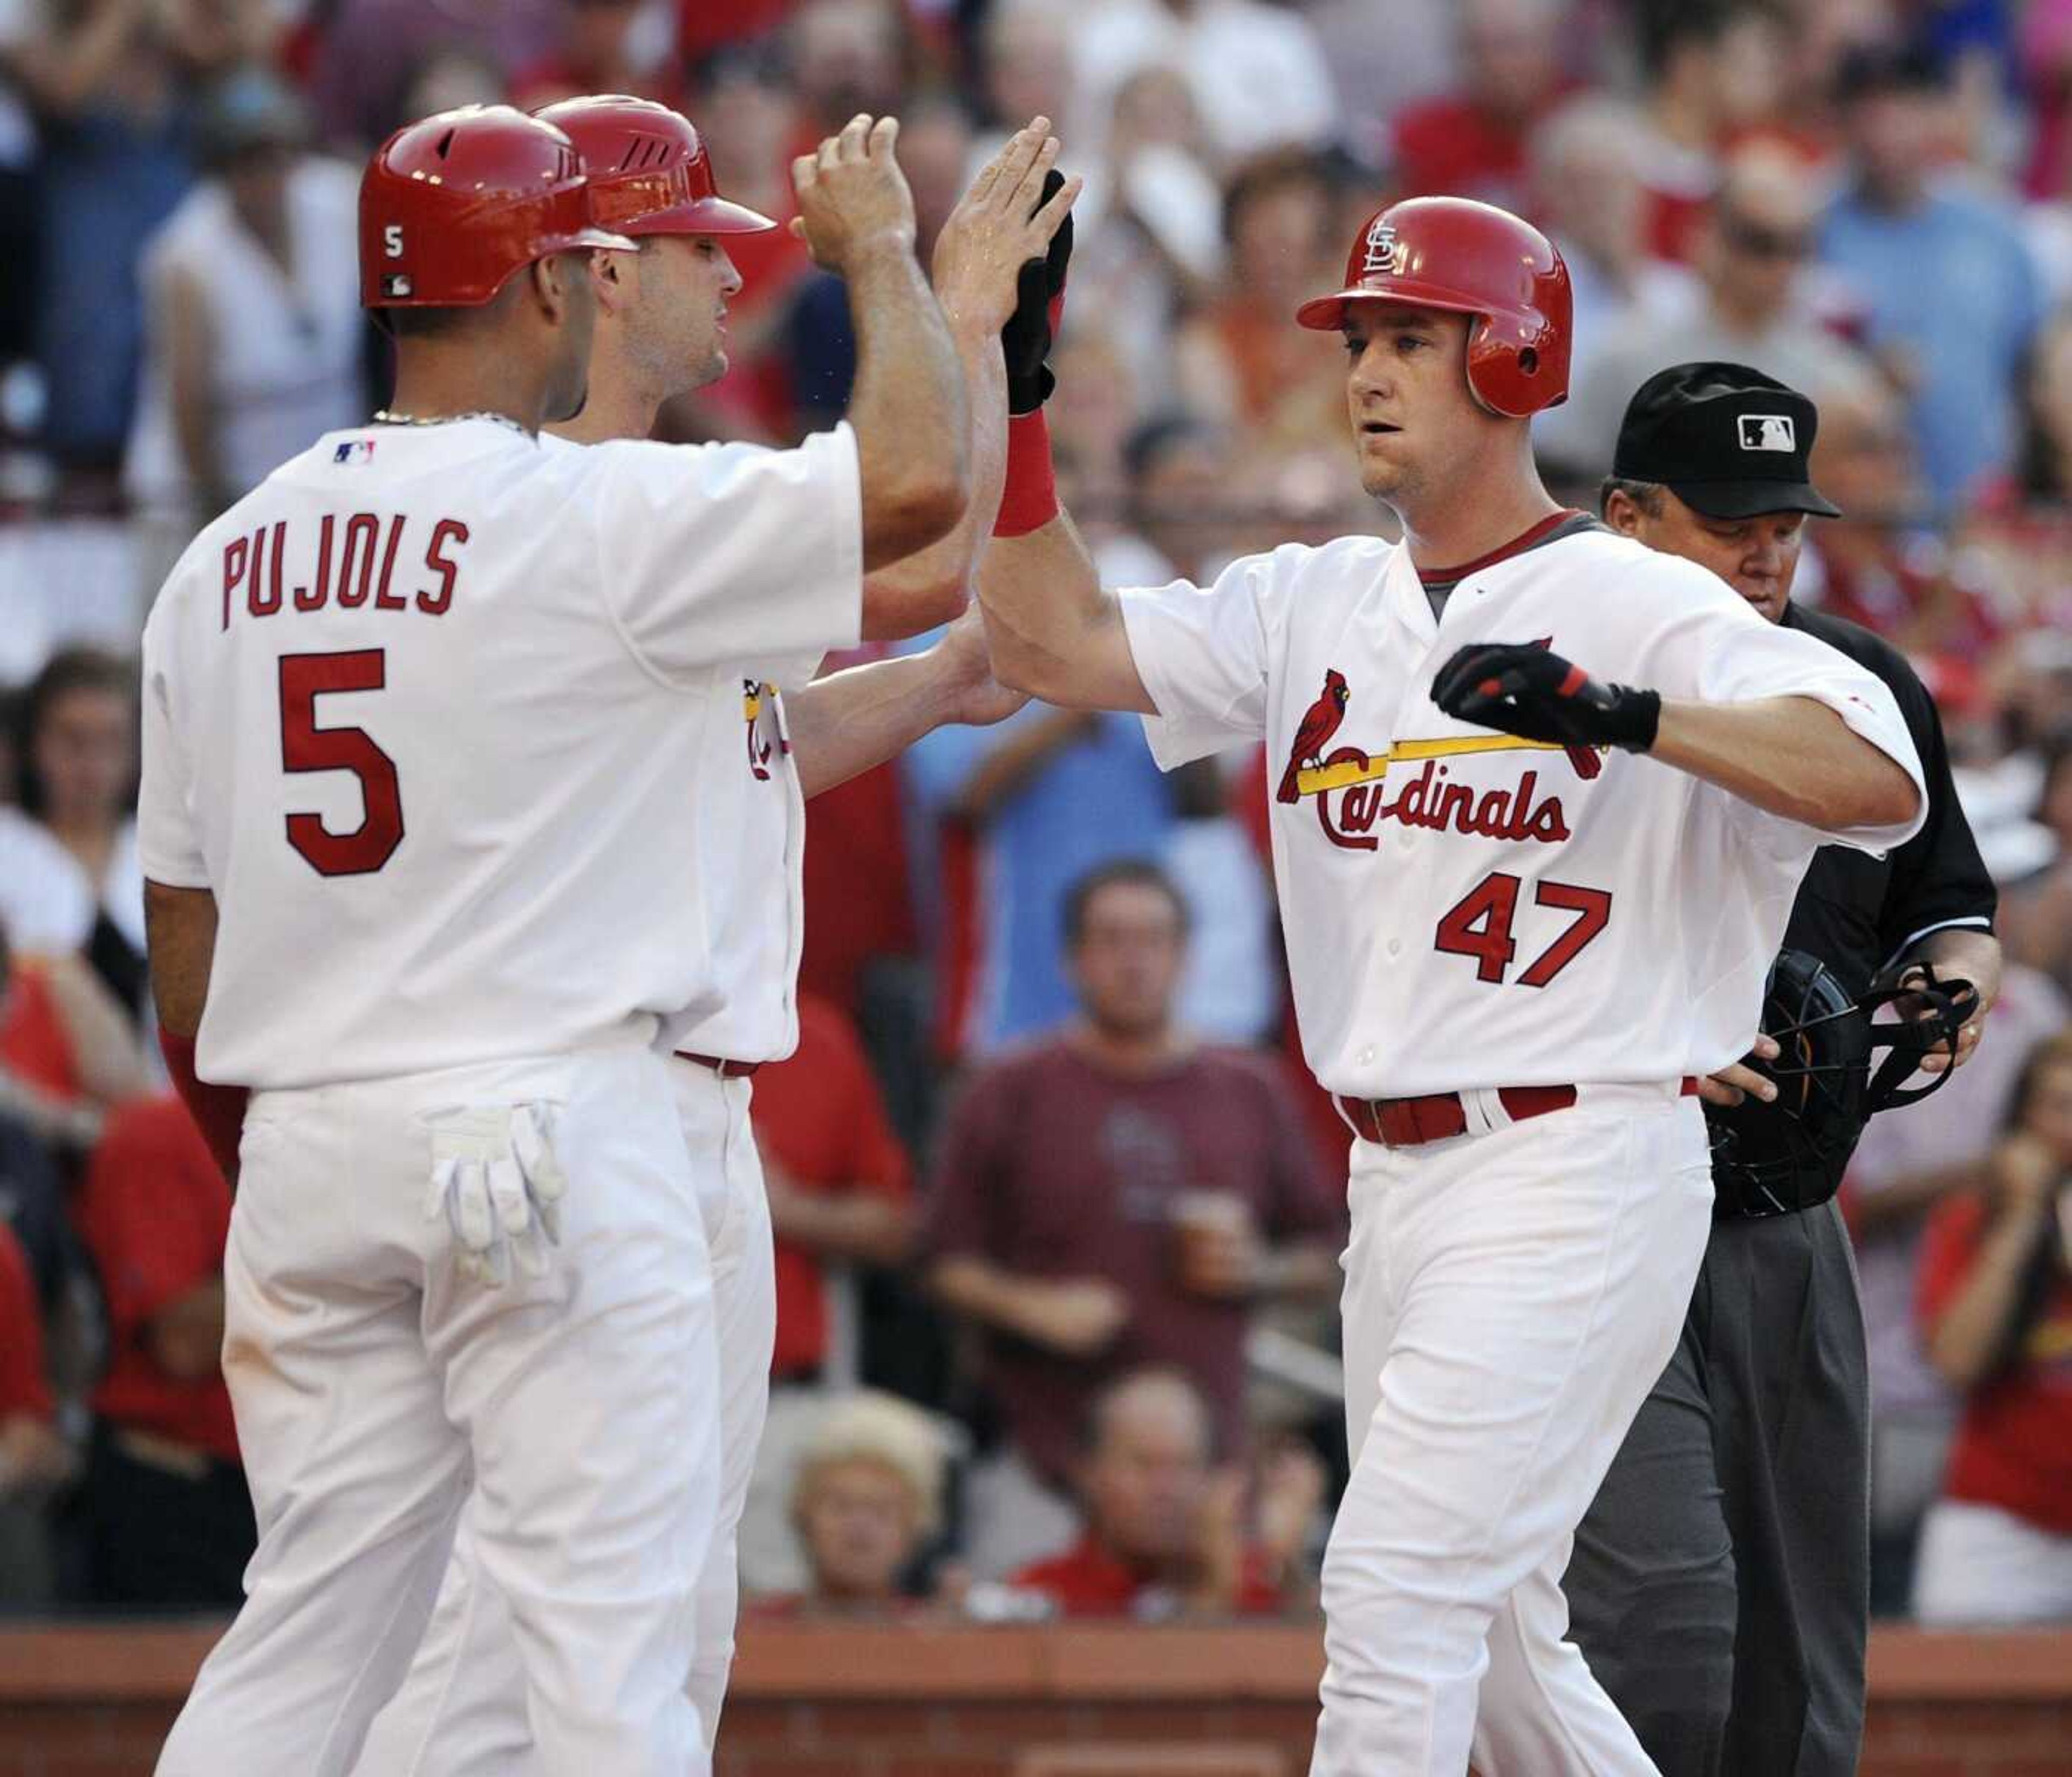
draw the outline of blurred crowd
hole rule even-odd
[[[1873,1353],[1877,1608],[1941,1621],[2072,1619],[2072,0],[163,0],[0,1],[0,1609],[228,1606],[253,1536],[219,1361],[228,1192],[156,1069],[134,839],[136,640],[152,590],[193,531],[309,440],[380,404],[388,364],[356,304],[355,187],[365,152],[401,121],[459,103],[627,90],[680,105],[702,128],[729,195],[786,217],[788,158],[858,110],[895,113],[927,248],[971,173],[1012,125],[1046,113],[1087,181],[1051,412],[1062,490],[1114,584],[1206,577],[1239,552],[1388,525],[1353,474],[1336,342],[1291,324],[1297,302],[1336,285],[1355,224],[1386,195],[1450,191],[1522,211],[1560,244],[1577,286],[1575,393],[1534,431],[1550,486],[1593,507],[1626,398],[1654,369],[1692,358],[1749,363],[1820,404],[1814,477],[1846,515],[1811,527],[1796,595],[1890,638],[1937,695],[1965,804],[2000,888],[2008,980],[1977,1057],[1934,1101],[1873,1123],[1845,1186]],[[1347,1130],[1303,1070],[1290,1027],[1264,851],[1265,761],[1243,753],[1162,778],[1134,720],[1034,707],[993,730],[951,729],[811,805],[800,1051],[753,1088],[779,1257],[772,1412],[742,1543],[744,1583],[782,1613],[1301,1614],[1312,1609],[1318,1541],[1344,1472],[1334,1311]],[[739,238],[730,375],[664,412],[667,437],[790,441],[840,416],[853,366],[842,290],[786,232]],[[2024,1526],[2030,1559],[1988,1574],[1968,1536],[1983,1512]]]

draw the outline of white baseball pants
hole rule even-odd
[[[767,1412],[775,1311],[772,1234],[758,1158],[749,1125],[750,1082],[722,1079],[709,1067],[674,1060],[667,1065],[697,1187],[699,1212],[708,1246],[717,1340],[717,1509],[702,1557],[694,1563],[689,1611],[694,1626],[688,1688],[708,1759],[713,1743],[733,1656],[738,1597],[735,1541]],[[401,1688],[372,1725],[357,1768],[360,1777],[524,1777],[539,1771],[511,1612],[484,1566],[471,1510],[465,1513],[431,1621]]]
[[[515,1693],[548,1777],[684,1777],[705,1759],[697,1713],[683,1688],[695,1646],[691,1579],[718,1510],[717,1343],[703,1230],[664,1063],[647,1049],[630,1048],[254,1097],[226,1259],[225,1365],[261,1533],[243,1610],[206,1663],[161,1758],[159,1777],[344,1777],[376,1713],[405,1676],[430,1611],[465,1500],[481,1571],[509,1603]],[[553,1144],[569,1179],[560,1246],[545,1275],[490,1288],[459,1278],[448,1223],[427,1216],[430,1112],[537,1102],[559,1106]]]
[[[1416,1147],[1354,1144],[1343,1313],[1351,1479],[1333,1529],[1322,1575],[1328,1662],[1311,1777],[1462,1777],[1472,1753],[1482,1777],[1642,1777],[1656,1769],[1564,1635],[1567,1608],[1559,1586],[1575,1529],[1676,1340],[1709,1232],[1712,1192],[1703,1117],[1675,1085],[1585,1088],[1575,1108],[1512,1124],[1493,1093],[1468,1094],[1472,1134]]]

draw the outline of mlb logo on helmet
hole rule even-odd
[[[1365,252],[1362,269],[1363,275],[1392,274],[1398,269],[1396,254],[1398,233],[1392,224],[1377,216],[1365,236]]]
[[[1792,417],[1786,415],[1748,414],[1738,417],[1739,441],[1741,449],[1790,453],[1795,451],[1795,427]]]

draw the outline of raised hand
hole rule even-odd
[[[939,300],[953,324],[997,334],[1016,310],[1019,280],[1024,266],[1045,261],[1083,186],[1079,178],[1064,179],[1045,189],[1061,146],[1040,115],[1013,137],[976,179],[943,227],[933,253],[932,280]]]
[[[793,230],[805,240],[817,265],[837,273],[847,273],[860,258],[876,250],[913,251],[916,225],[911,194],[895,155],[898,120],[858,113],[838,134],[823,140],[816,153],[794,160],[791,175],[800,210]]]

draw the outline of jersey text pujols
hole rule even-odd
[[[280,520],[231,538],[222,548],[222,629],[227,630],[239,594],[245,614],[255,619],[288,611],[316,612],[334,602],[342,609],[368,606],[385,611],[416,610],[433,616],[443,615],[452,602],[460,566],[458,554],[469,540],[469,527],[456,519],[440,517],[426,530],[423,520],[401,512],[386,516],[360,511],[347,515],[323,514],[311,539],[304,527]],[[435,583],[396,586],[400,557],[403,574],[415,583],[419,568],[435,577]],[[412,532],[410,549],[403,548],[406,531]],[[416,546],[420,535],[427,538],[421,552]]]

